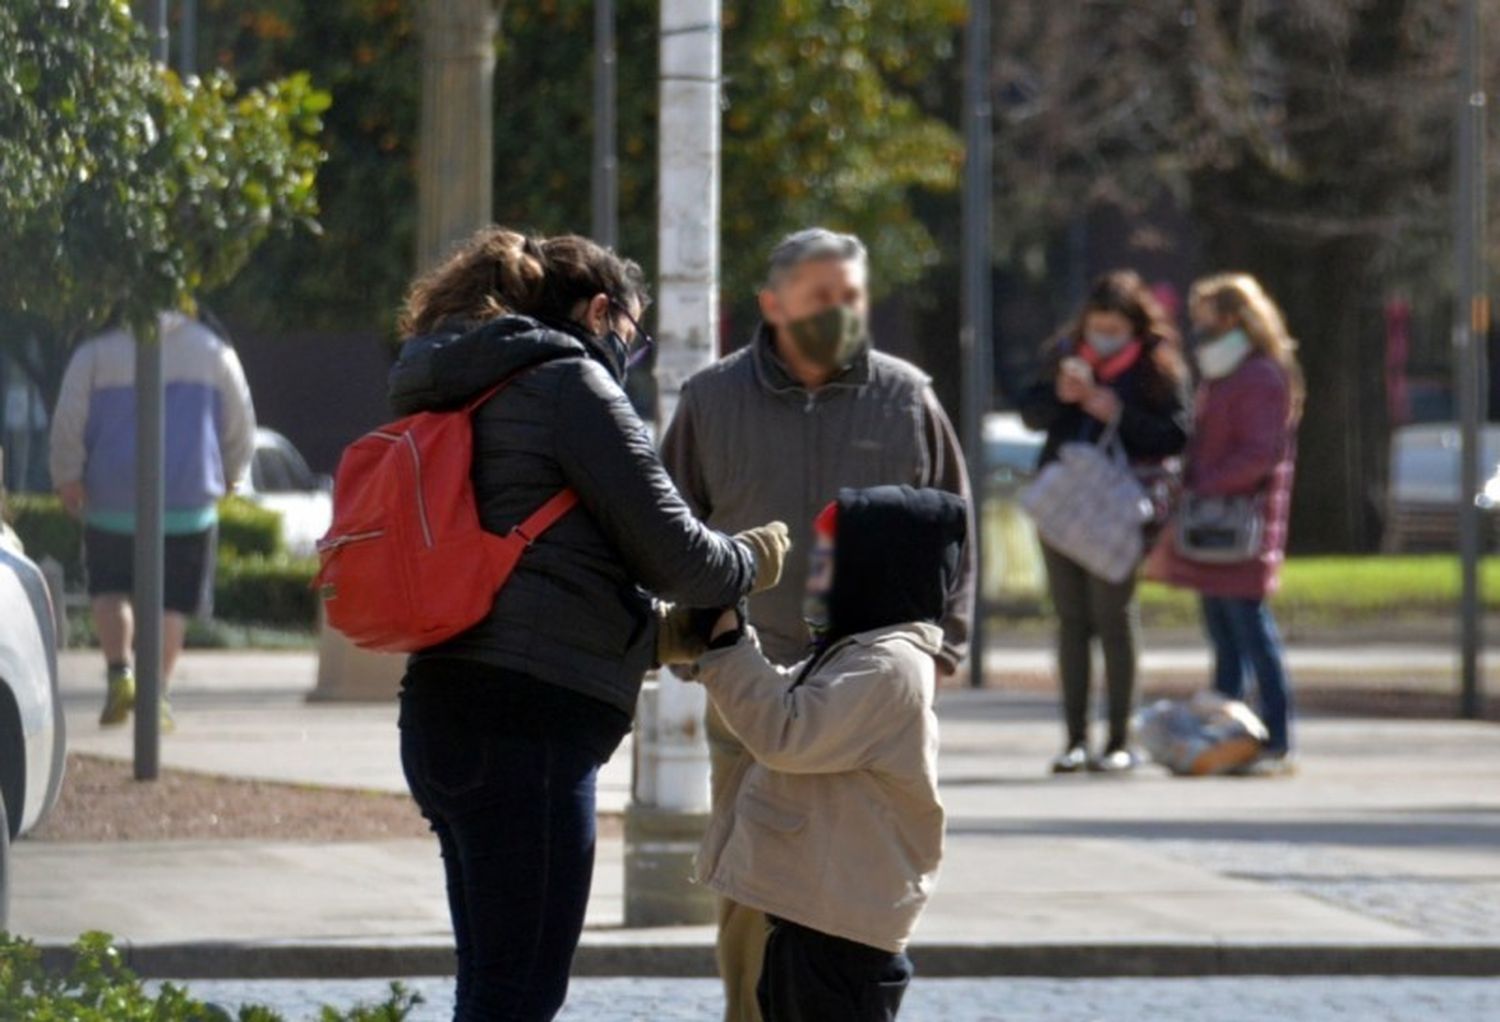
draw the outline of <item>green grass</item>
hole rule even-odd
[[[1283,569],[1281,590],[1273,600],[1278,614],[1286,623],[1333,624],[1450,616],[1457,611],[1460,597],[1460,577],[1456,557],[1441,555],[1412,555],[1408,556],[1306,557],[1289,559]],[[1141,589],[1142,611],[1149,623],[1160,625],[1190,624],[1196,621],[1196,595],[1148,582]],[[1481,567],[1481,598],[1486,610],[1500,609],[1500,558],[1486,558]]]

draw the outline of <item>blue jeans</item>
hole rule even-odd
[[[589,896],[596,844],[595,802],[599,755],[578,743],[497,733],[487,716],[456,700],[415,698],[407,692],[402,699],[401,760],[413,797],[440,841],[457,954],[456,1022],[548,1022],[561,1010]]]
[[[1289,751],[1292,698],[1281,639],[1271,610],[1264,600],[1204,596],[1201,602],[1206,631],[1216,651],[1215,689],[1233,699],[1244,699],[1247,673],[1254,671],[1260,714],[1269,731],[1268,751],[1274,754]]]

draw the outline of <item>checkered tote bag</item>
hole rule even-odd
[[[1045,467],[1036,480],[1019,495],[1022,507],[1033,517],[1042,540],[1087,569],[1090,573],[1113,583],[1123,582],[1135,570],[1144,553],[1143,526],[1153,518],[1151,503],[1127,464],[1113,425],[1097,443],[1064,443],[1057,460]]]

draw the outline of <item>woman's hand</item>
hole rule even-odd
[[[1109,424],[1117,421],[1123,410],[1122,402],[1116,393],[1109,387],[1093,386],[1080,403],[1082,408],[1087,414],[1103,423]]]

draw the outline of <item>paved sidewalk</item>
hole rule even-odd
[[[1301,726],[1302,770],[1295,779],[1183,781],[1150,769],[1124,779],[1046,777],[1043,767],[1059,741],[1053,701],[1024,693],[946,691],[939,706],[943,729],[942,780],[950,820],[947,862],[918,938],[918,961],[929,975],[1375,971],[1500,973],[1500,726],[1462,722],[1310,719]],[[151,974],[350,975],[435,972],[447,967],[450,940],[435,844],[407,841],[352,844],[262,843],[19,844],[14,853],[13,927],[53,943],[97,927],[132,942]],[[190,657],[176,699],[181,729],[163,747],[166,765],[307,783],[399,790],[392,706],[308,705],[300,697],[312,683],[309,657]],[[708,929],[623,930],[622,843],[603,840],[580,974],[705,974],[712,966]],[[85,660],[69,655],[66,685],[74,750],[128,755],[129,731],[100,735]],[[605,772],[602,808],[622,809],[628,789],[628,747]]]
[[[1330,978],[1266,981],[1263,977],[1172,980],[1055,980],[1033,979],[937,980],[918,974],[902,1004],[902,1022],[1099,1022],[1157,1022],[1193,1019],[1239,1022],[1275,1018],[1312,1022],[1414,1022],[1439,1018],[1446,1022],[1491,1022],[1500,1016],[1500,980]],[[594,979],[573,982],[560,1022],[700,1022],[722,1016],[720,984],[712,980]],[[193,995],[225,1004],[265,1003],[296,1020],[315,1019],[321,1005],[379,1001],[387,993],[381,982],[193,982]],[[453,993],[451,981],[418,980],[408,984],[424,998],[411,1022],[440,1022],[451,1018]]]

